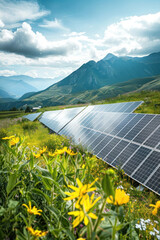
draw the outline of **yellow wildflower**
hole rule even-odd
[[[113,196],[111,196],[107,198],[107,202],[115,205],[121,205],[129,202],[129,195],[126,194],[124,190],[118,189],[116,189],[115,196],[115,201],[113,200]]]
[[[31,234],[33,236],[38,237],[42,237],[44,236],[49,232],[47,231],[35,230],[31,227],[27,227],[27,229]]]
[[[40,154],[44,154],[42,153],[46,152],[47,148],[47,145],[46,147],[42,147],[44,148],[40,150]]]
[[[15,138],[15,136],[13,135],[8,137],[4,137],[1,139],[5,140],[9,140],[13,138]]]
[[[76,198],[79,198],[78,202],[79,201],[80,201],[83,196],[88,192],[90,192],[96,190],[96,188],[91,186],[95,185],[93,184],[99,179],[97,178],[90,184],[85,184],[84,186],[78,178],[76,180],[79,187],[71,186],[73,185],[69,185],[67,186],[75,191],[73,192],[65,192],[65,194],[71,196],[64,199],[65,200],[72,200]]]
[[[85,238],[79,238],[76,240],[85,240]]]
[[[157,201],[155,205],[153,204],[148,205],[153,207],[154,207],[154,208],[152,212],[153,215],[156,215],[158,211],[158,210],[160,207],[160,201]]]
[[[35,154],[37,153],[33,153],[33,155],[37,158],[38,158],[42,155],[39,153]]]
[[[49,152],[48,154],[50,157],[54,157],[55,155],[55,153]]]
[[[29,201],[29,206],[25,205],[27,204],[22,204],[23,207],[24,205],[27,209],[28,213],[36,215],[41,215],[40,211],[41,213],[42,211],[43,210],[39,210],[34,206],[32,209],[31,205],[31,201]]]
[[[67,153],[67,147],[62,148],[64,149],[57,149],[59,150],[56,149],[54,153],[56,155],[60,155],[65,153],[66,151]]]
[[[71,156],[77,155],[77,151],[75,154],[70,148],[69,150],[68,148],[66,152]]]
[[[74,153],[71,149],[67,149],[67,147],[65,147],[61,149],[56,149],[54,153],[53,152],[54,156],[64,154],[65,152],[72,156],[77,154],[78,153]]]
[[[19,141],[19,137],[13,137],[15,138],[11,138],[10,141],[10,146],[12,146],[16,145]]]
[[[74,229],[77,225],[84,220],[84,224],[87,225],[89,221],[88,218],[88,216],[93,219],[97,219],[97,217],[94,213],[90,212],[89,212],[101,197],[99,197],[94,201],[93,202],[94,197],[94,193],[93,195],[92,193],[91,200],[88,195],[85,196],[83,200],[83,207],[79,205],[76,206],[76,208],[80,209],[79,211],[75,211],[67,213],[70,215],[73,215],[77,217],[73,222],[73,227]]]
[[[83,164],[82,167],[83,170],[85,168],[85,164]]]

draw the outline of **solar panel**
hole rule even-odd
[[[160,152],[154,151],[147,157],[147,159],[141,163],[139,167],[132,173],[132,177],[143,183],[147,180],[148,177],[154,170],[160,162]],[[160,172],[159,173],[160,175]]]
[[[160,165],[154,172],[153,170],[151,177],[149,177],[149,180],[148,178],[144,185],[152,190],[156,192],[160,195]]]
[[[47,111],[42,114],[39,119],[39,121],[49,128],[50,128],[50,123],[52,120],[53,119],[59,114],[63,111],[61,110],[56,110],[54,111]]]
[[[160,127],[159,127],[155,130],[157,131],[152,132],[152,134],[150,136],[144,143],[146,145],[154,148],[155,147],[156,147],[159,142],[160,134]]]
[[[81,143],[89,151],[93,153],[98,157],[101,158],[113,167],[121,167],[125,172],[129,176],[140,183],[159,194],[160,187],[154,186],[158,181],[154,178],[153,171],[157,177],[160,163],[160,140],[159,136],[160,130],[160,115],[152,114],[143,114],[131,113],[143,102],[130,102],[128,103],[124,103],[101,105],[90,106],[84,109],[75,117],[75,113],[69,117],[67,117],[67,111],[65,114],[65,110],[61,113],[51,122],[54,126],[55,131],[62,135],[62,134],[72,138],[75,143],[77,144]]]
[[[38,118],[39,115],[40,117],[41,112],[37,112],[39,113],[34,113],[23,116],[23,118],[25,118],[31,121],[33,121]]]
[[[58,133],[64,126],[68,123],[79,113],[84,109],[84,107],[80,107],[78,108],[72,108],[61,110],[49,112],[47,112],[47,114],[43,116],[43,120],[41,117],[40,121],[53,131]]]

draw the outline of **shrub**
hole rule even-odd
[[[50,151],[56,151],[54,150],[59,149],[63,147],[64,146],[65,146],[69,147],[70,145],[70,141],[65,137],[59,136],[56,134],[50,134],[46,140],[45,139],[42,145],[47,146],[47,149]]]
[[[23,130],[28,131],[34,131],[38,129],[38,123],[37,122],[33,122],[25,121],[27,122],[23,122],[22,126]]]

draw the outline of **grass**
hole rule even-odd
[[[15,118],[20,117],[24,115],[25,115],[25,113],[21,111],[0,111],[0,119],[9,118]]]

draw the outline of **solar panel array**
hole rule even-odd
[[[121,167],[125,172],[129,176],[135,180],[160,195],[160,115],[152,114],[138,114],[132,112],[143,102],[128,102],[126,103],[121,103],[89,106],[85,108],[74,108],[55,111],[49,111],[44,113],[40,116],[39,121],[52,130],[57,133],[71,137],[76,144],[80,143],[99,158],[101,158],[113,167]]]
[[[79,107],[75,108],[71,108],[62,110],[53,111],[44,112],[39,120],[39,121],[48,127],[48,128],[57,133],[67,124],[79,113],[85,108],[83,107]]]
[[[117,112],[107,112],[108,106],[103,105],[103,107],[98,105],[87,108],[73,120],[62,129],[59,133],[72,138],[74,142],[78,144],[80,143],[90,151],[94,153],[97,157],[101,158],[109,164],[114,167],[120,166],[125,172],[129,176],[143,185],[157,193],[160,194],[160,122],[160,115],[152,114],[144,114],[128,113],[122,105],[121,108],[125,111],[120,113],[120,104]]]
[[[40,117],[41,112],[37,112],[39,113],[34,113],[23,116],[23,118],[25,118],[31,121],[33,121],[37,118],[38,118],[39,115]]]

